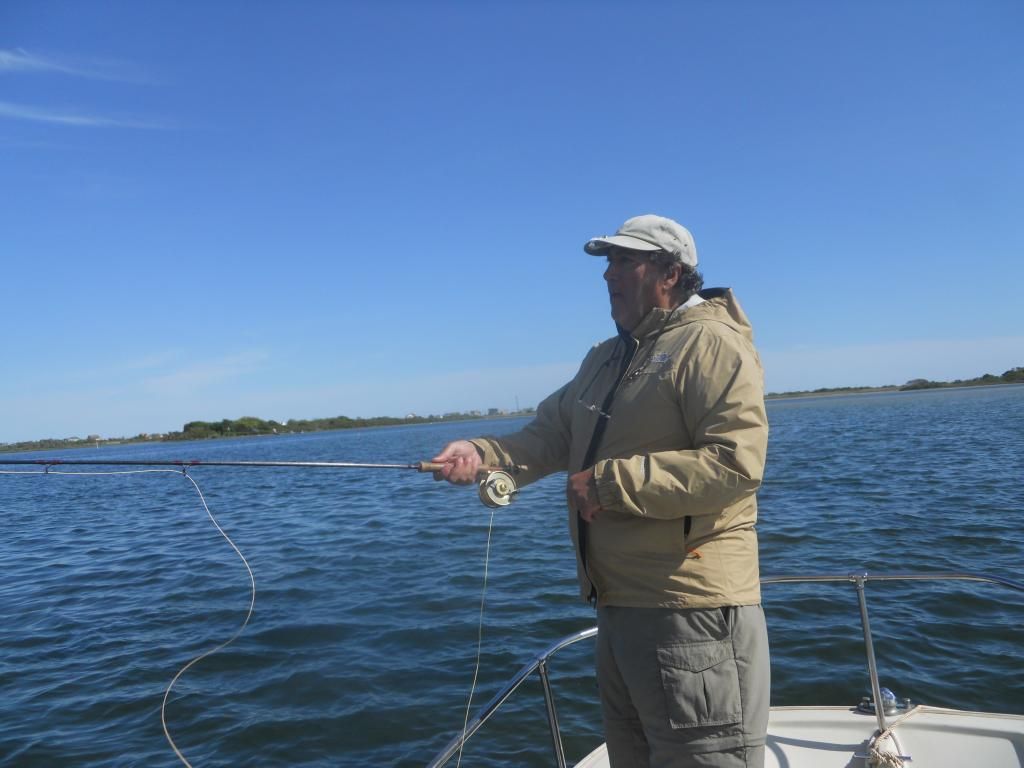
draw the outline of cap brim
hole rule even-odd
[[[585,252],[592,255],[604,255],[610,248],[615,246],[631,250],[642,251],[659,251],[660,247],[646,241],[627,235],[614,235],[591,239],[584,246]]]

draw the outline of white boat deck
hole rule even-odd
[[[892,693],[880,686],[867,609],[865,584],[877,581],[925,582],[930,581],[985,582],[1024,592],[1024,583],[993,575],[954,572],[871,574],[855,572],[846,575],[830,574],[762,577],[762,584],[845,582],[855,587],[860,611],[865,653],[872,694],[863,701],[870,711],[844,706],[773,707],[770,711],[764,768],[1024,768],[1024,715],[974,712],[919,705],[907,710]],[[597,628],[592,626],[558,641],[531,660],[431,762],[428,768],[440,768],[459,752],[460,748],[529,676],[540,675],[554,751],[554,765],[567,766],[547,667],[552,656],[565,647],[596,636]],[[579,768],[606,768],[610,764],[603,744],[575,765]],[[1019,658],[1007,659],[1007,675],[1020,676]],[[883,702],[887,712],[882,723],[869,703]],[[876,742],[875,735],[884,728]]]
[[[891,760],[888,765],[897,766],[940,768],[1022,768],[1024,764],[1024,716],[972,712],[919,706],[906,713],[888,720],[892,735],[879,745],[879,751],[904,756],[905,760]],[[869,759],[870,741],[877,726],[875,716],[846,707],[777,707],[770,712],[765,768],[867,768],[873,764]],[[577,764],[577,768],[606,768],[609,764],[603,744]]]

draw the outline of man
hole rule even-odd
[[[763,474],[768,430],[763,398],[763,375],[748,320],[729,289],[703,290],[691,233],[671,219],[646,214],[627,220],[614,235],[590,239],[583,250],[608,259],[604,275],[618,335],[592,348],[574,379],[539,404],[535,419],[517,434],[450,443],[434,460],[446,464],[438,475],[456,483],[472,483],[481,464],[526,464],[520,485],[556,471],[568,471],[567,497],[582,596],[597,605],[598,627],[596,662],[607,746],[614,768],[693,766],[760,768],[763,764],[769,695],[768,640],[760,600],[755,495]]]

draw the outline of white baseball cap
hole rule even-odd
[[[584,250],[590,255],[605,255],[611,247],[616,246],[631,250],[642,251],[663,251],[685,265],[692,267],[697,266],[697,254],[693,237],[687,229],[671,219],[650,214],[629,218],[615,234],[592,238],[584,246]]]

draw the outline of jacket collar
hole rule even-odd
[[[687,302],[672,309],[653,308],[632,331],[626,331],[616,324],[619,337],[628,344],[635,344],[652,335],[658,335],[671,328],[698,320],[713,318],[724,322],[747,336],[751,336],[749,322],[729,288],[713,288],[699,291],[699,300],[693,305]]]

